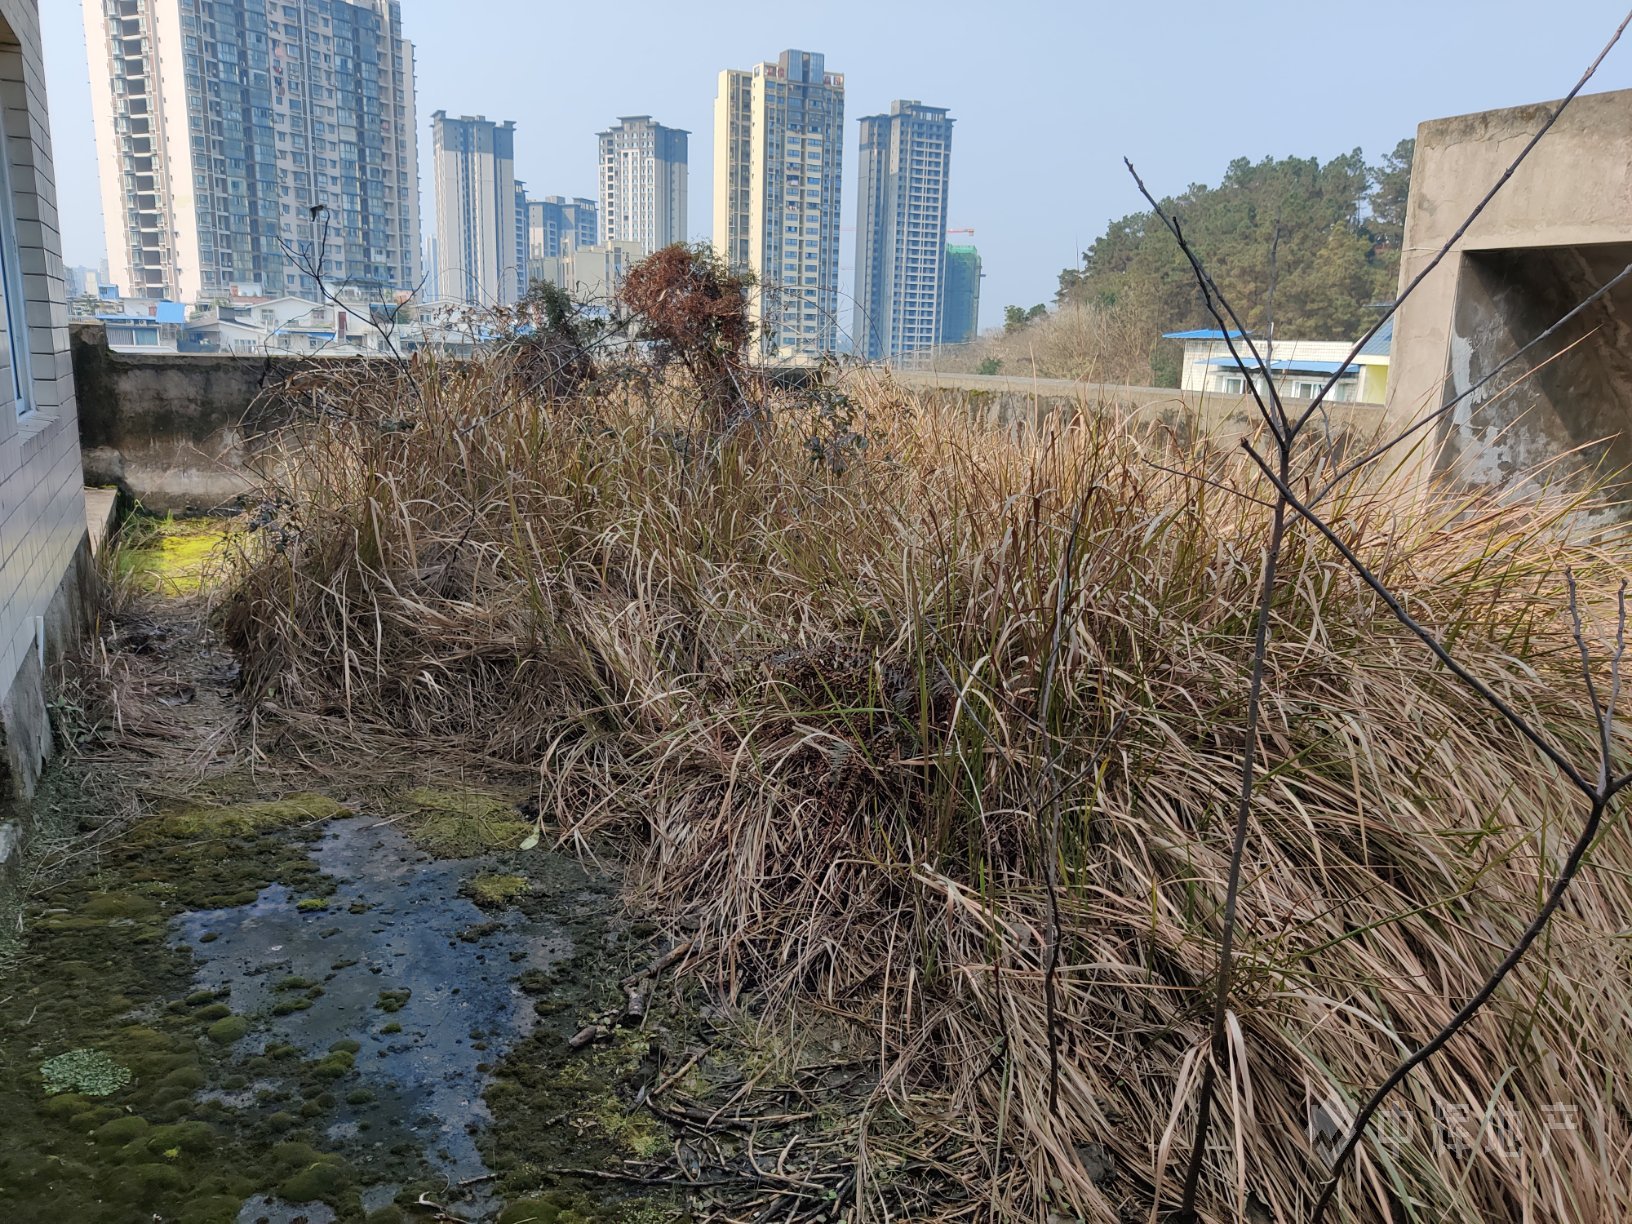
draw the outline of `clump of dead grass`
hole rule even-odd
[[[635,369],[601,377],[565,402],[528,399],[498,360],[418,372],[414,397],[379,372],[345,377],[288,440],[298,455],[275,490],[277,546],[247,555],[226,610],[258,732],[293,728],[345,752],[388,731],[420,753],[531,767],[542,821],[562,839],[593,831],[625,839],[651,897],[691,924],[720,984],[845,1017],[876,1043],[881,1094],[956,1139],[967,1196],[944,1206],[946,1218],[1118,1220],[1170,1199],[1192,1120],[1182,1112],[1205,1048],[1265,514],[1235,461],[1092,418],[996,430],[881,387],[863,393],[755,391],[762,411],[729,437],[706,431],[687,385]],[[1324,1174],[1316,1131],[1445,1021],[1531,917],[1578,820],[1574,796],[1535,753],[1437,668],[1338,559],[1295,526],[1282,561],[1241,917],[1232,1061],[1207,1172],[1208,1219],[1302,1218]],[[1584,1220],[1632,1217],[1627,1099],[1632,851],[1616,830],[1539,948],[1446,1053],[1406,1085],[1392,1132],[1368,1144],[1347,1218]],[[1393,478],[1353,478],[1330,508],[1342,531],[1465,660],[1576,755],[1590,756],[1593,725],[1563,613],[1566,564],[1593,599],[1609,596],[1618,565],[1571,536],[1567,501],[1507,505]],[[1060,1103],[1047,1108],[1045,811],[1061,803]],[[855,1219],[878,1214],[864,1134],[856,1139]],[[853,448],[836,464],[822,438]]]

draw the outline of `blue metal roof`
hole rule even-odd
[[[1182,340],[1212,340],[1221,341],[1227,339],[1243,339],[1246,333],[1235,331],[1226,332],[1218,329],[1196,329],[1194,330],[1165,333],[1162,338]]]
[[[1352,364],[1345,366],[1335,361],[1309,361],[1285,359],[1270,361],[1270,371],[1280,373],[1296,373],[1333,374],[1338,373],[1341,367],[1344,373],[1356,373],[1360,367]],[[1238,368],[1236,360],[1231,356],[1210,358],[1208,365]],[[1248,360],[1247,364],[1250,369],[1256,369],[1257,363]]]
[[[1394,319],[1390,318],[1373,338],[1363,347],[1359,351],[1360,355],[1390,357],[1394,332]]]

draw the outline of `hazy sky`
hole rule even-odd
[[[949,224],[971,228],[985,263],[982,322],[1000,321],[1004,304],[1051,300],[1058,272],[1112,220],[1141,204],[1120,160],[1129,155],[1159,194],[1217,178],[1235,156],[1331,156],[1360,146],[1373,159],[1429,118],[1552,98],[1567,91],[1622,17],[1627,0],[1347,0],[1240,0],[1233,4],[1184,0],[1098,2],[833,0],[823,3],[656,0],[403,0],[404,21],[417,50],[421,147],[428,146],[429,115],[437,109],[517,121],[517,171],[532,194],[595,195],[595,133],[622,115],[644,114],[691,132],[690,230],[704,240],[711,226],[712,104],[719,69],[750,66],[792,46],[826,53],[828,69],[846,75],[845,229],[840,288],[847,301],[852,287],[856,118],[885,110],[896,97],[948,107],[956,120]],[[103,251],[80,0],[41,0],[65,259],[94,266]],[[1613,55],[1590,88],[1594,92],[1632,86],[1631,40]]]

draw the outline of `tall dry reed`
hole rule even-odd
[[[959,1136],[966,1193],[946,1218],[1139,1219],[1173,1199],[1193,1121],[1185,1112],[1206,1047],[1264,528],[1263,487],[1233,459],[1091,416],[1000,430],[888,389],[769,392],[763,416],[723,441],[701,427],[693,396],[638,365],[604,375],[567,402],[538,402],[498,359],[421,372],[411,407],[392,373],[336,378],[286,439],[290,452],[227,609],[261,735],[287,728],[360,744],[386,730],[421,750],[535,770],[542,817],[563,838],[594,832],[623,840],[653,901],[692,925],[721,985],[846,1016],[877,1045],[880,1095],[926,1128]],[[1238,943],[1232,1049],[1204,1184],[1208,1220],[1303,1219],[1347,1109],[1453,1012],[1532,916],[1578,821],[1576,798],[1539,756],[1445,674],[1312,532],[1294,523],[1282,558]],[[1632,852],[1617,825],[1540,947],[1442,1057],[1413,1077],[1362,1158],[1343,1207],[1347,1219],[1597,1221],[1632,1219],[1627,1069],[1632,1063]],[[1564,613],[1564,566],[1600,604],[1620,575],[1611,554],[1571,539],[1568,499],[1509,506],[1393,477],[1350,479],[1330,516],[1420,617],[1509,700],[1582,756],[1596,734]],[[1045,980],[1052,942],[1049,879],[1059,881],[1059,1073],[1052,1110]],[[854,1219],[877,1215],[867,1151],[859,1136]]]

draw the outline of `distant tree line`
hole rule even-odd
[[[1179,219],[1219,285],[1253,329],[1264,328],[1271,299],[1271,250],[1275,251],[1273,306],[1277,334],[1312,339],[1346,339],[1358,336],[1396,292],[1414,142],[1408,138],[1371,166],[1359,148],[1322,164],[1316,157],[1232,161],[1218,187],[1196,184],[1162,204]],[[1084,308],[1130,321],[1151,333],[1213,326],[1185,258],[1151,211],[1117,219],[1087,250],[1080,266],[1062,271],[1055,306]],[[1153,381],[1170,383],[1177,375],[1177,346],[1153,345],[1150,355]],[[1012,335],[1040,320],[1043,308],[1010,306],[1005,313],[1005,330]]]

